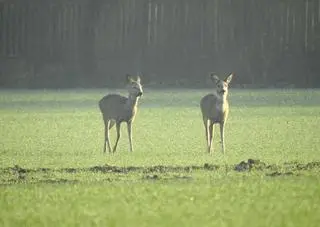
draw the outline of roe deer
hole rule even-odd
[[[105,127],[105,135],[103,152],[106,153],[106,145],[107,143],[109,152],[111,152],[111,146],[109,136],[109,130],[116,124],[117,137],[115,144],[113,148],[113,152],[115,152],[117,147],[118,142],[120,137],[120,126],[122,122],[126,122],[130,146],[130,151],[133,152],[132,139],[132,123],[137,112],[138,99],[142,96],[143,92],[142,87],[140,83],[140,77],[138,76],[136,80],[130,75],[127,75],[128,89],[129,95],[126,97],[116,94],[109,94],[103,97],[99,102],[99,107],[102,114]]]
[[[216,85],[216,89],[213,94],[209,94],[205,96],[201,99],[200,105],[204,124],[206,137],[208,152],[211,153],[211,149],[214,132],[214,126],[215,122],[220,124],[220,132],[222,148],[222,152],[225,153],[224,132],[224,127],[228,116],[229,110],[229,106],[227,98],[228,94],[228,86],[233,77],[233,73],[228,76],[223,80],[220,80],[219,77],[211,73],[210,76],[212,80]]]

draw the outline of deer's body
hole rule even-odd
[[[220,98],[218,94],[214,93],[216,94],[209,94],[203,97],[201,101],[201,106],[202,114],[209,120],[213,123],[218,123],[225,122],[228,116],[229,110],[229,105],[227,100],[226,99],[224,100]]]
[[[102,114],[105,127],[105,132],[104,147],[103,151],[106,152],[106,145],[108,145],[109,152],[111,152],[111,145],[109,137],[109,131],[116,123],[117,137],[116,142],[112,152],[116,152],[117,145],[120,138],[120,126],[122,122],[126,122],[127,124],[128,133],[130,146],[130,151],[133,151],[132,140],[132,123],[134,120],[137,110],[138,101],[142,94],[143,93],[139,76],[137,80],[133,80],[131,76],[128,75],[127,77],[129,84],[128,83],[129,89],[129,93],[128,98],[117,94],[110,94],[103,97],[99,102],[99,107]]]
[[[110,94],[105,96],[99,101],[99,105],[100,109],[103,114],[103,118],[107,120],[111,120],[113,122],[126,122],[133,121],[137,111],[138,98],[132,99],[129,98],[131,97],[126,97],[116,94]]]
[[[211,152],[212,143],[214,132],[214,124],[220,124],[220,132],[222,148],[222,151],[225,152],[224,133],[224,127],[228,117],[229,109],[229,104],[227,99],[228,93],[228,86],[232,78],[233,74],[229,75],[225,80],[221,80],[215,75],[211,74],[211,78],[216,85],[216,89],[213,94],[209,94],[205,96],[201,99],[200,106],[202,114],[207,144],[207,148],[209,153]]]

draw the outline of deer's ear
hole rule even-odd
[[[132,76],[128,74],[126,74],[126,77],[127,83],[132,83],[134,81]]]
[[[218,76],[213,73],[210,73],[210,77],[213,82],[216,83],[220,80]]]
[[[234,74],[232,72],[230,75],[226,77],[224,81],[229,84],[230,83],[232,79]]]

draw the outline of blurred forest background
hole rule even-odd
[[[143,75],[143,84],[151,86],[206,87],[208,73],[213,71],[223,75],[235,72],[233,86],[249,88],[270,87],[320,87],[320,0],[0,0],[0,88],[64,88],[123,87],[125,73],[135,74],[140,71]]]

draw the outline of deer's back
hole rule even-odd
[[[128,108],[128,98],[117,94],[111,94],[104,96],[99,102],[99,107],[104,117],[104,118],[117,120],[118,121],[127,121],[133,117],[132,115],[134,115],[133,111]]]
[[[212,94],[208,94],[201,99],[200,106],[203,117],[217,123],[220,122],[225,121],[227,117],[229,109],[228,101],[226,99],[223,103],[216,95]]]

